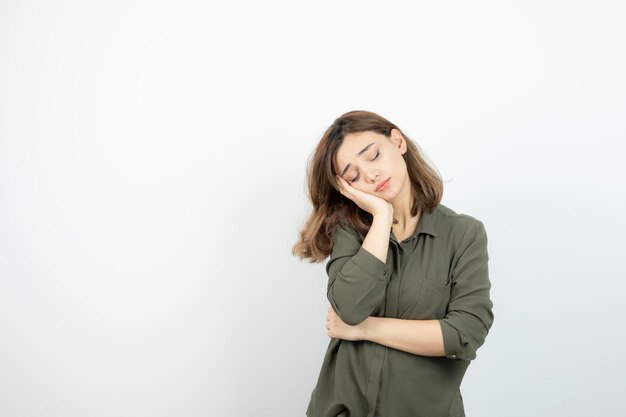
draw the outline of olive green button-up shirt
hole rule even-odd
[[[312,392],[306,415],[312,417],[465,417],[464,408],[459,387],[471,360],[475,359],[477,350],[484,342],[494,320],[490,295],[491,285],[488,274],[488,241],[483,223],[470,215],[459,214],[440,203],[432,214],[422,213],[415,234],[399,242],[391,230],[387,261],[383,262],[361,246],[365,237],[348,225],[338,225],[333,238],[334,246],[326,268],[328,278],[327,297],[336,314],[347,324],[356,325],[371,316],[419,320],[437,319],[441,327],[446,356],[436,357],[413,354],[365,340],[353,341],[331,338],[321,368],[317,383]]]

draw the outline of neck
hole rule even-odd
[[[418,212],[416,216],[412,216],[411,213],[410,208],[412,196],[410,188],[410,182],[407,177],[401,191],[397,197],[392,203],[394,214],[393,216],[394,220],[394,226],[402,230],[413,224],[417,218],[419,218],[420,213]]]
[[[408,213],[399,216],[395,214],[395,208],[394,210],[394,222],[393,220],[394,227],[398,228],[399,230],[403,230],[412,227],[419,219],[421,214],[421,210],[418,210],[417,216],[412,216]]]

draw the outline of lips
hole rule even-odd
[[[376,189],[376,191],[380,191],[384,190],[387,186],[390,180],[390,178],[388,178],[388,179],[384,181],[380,184],[378,186]]]

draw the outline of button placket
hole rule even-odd
[[[396,272],[395,278],[392,286],[388,287],[388,291],[386,299],[391,302],[386,302],[386,306],[385,310],[386,314],[392,314],[397,317],[399,310],[399,302],[401,287],[402,272],[400,254],[403,252],[399,245],[395,240],[390,240],[395,250],[393,250],[394,265],[394,269]]]

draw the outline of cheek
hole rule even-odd
[[[390,158],[389,164],[394,172],[401,172],[405,170],[406,170],[406,165],[403,156],[399,154]]]

